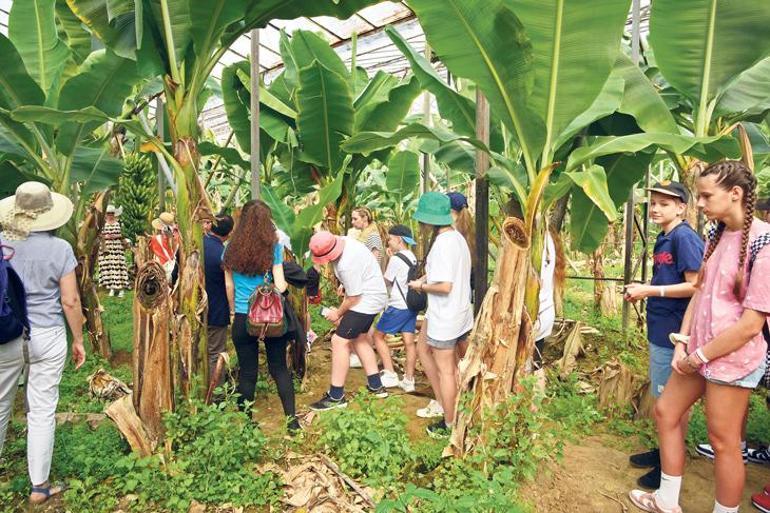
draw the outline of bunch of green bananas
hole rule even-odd
[[[137,236],[150,231],[150,224],[156,207],[158,203],[157,180],[153,166],[149,158],[143,155],[134,153],[126,156],[124,170],[118,181],[118,188],[115,195],[114,203],[122,207],[123,211],[120,221],[122,226],[123,236],[135,242]]]

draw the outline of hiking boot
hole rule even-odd
[[[762,448],[758,449],[747,449],[746,454],[749,461],[753,463],[762,464],[770,464],[770,448]]]
[[[444,413],[443,408],[435,399],[431,399],[428,405],[424,408],[418,409],[416,413],[418,417],[425,418],[430,418],[443,417]]]
[[[335,399],[330,396],[328,392],[326,392],[321,399],[309,405],[309,408],[314,411],[324,411],[339,408],[343,408],[347,407],[348,403],[344,395],[339,399]]]
[[[651,470],[649,472],[638,478],[637,483],[640,487],[651,490],[656,490],[660,487],[661,477],[661,468],[656,466]]]
[[[632,503],[639,509],[652,513],[682,513],[682,509],[678,505],[671,508],[664,508],[658,504],[657,497],[654,492],[646,492],[639,490],[633,490],[629,493],[629,497]]]
[[[705,443],[703,444],[698,444],[696,447],[696,452],[702,456],[712,460],[715,458],[715,453],[711,445]],[[743,448],[742,453],[744,464],[747,464],[749,460],[748,455],[748,448]]]
[[[415,390],[415,383],[414,378],[408,380],[405,376],[399,383],[398,385],[404,392],[409,393],[413,393]]]
[[[381,382],[384,388],[394,388],[399,386],[398,374],[395,372],[387,370],[382,370],[380,373]]]
[[[362,368],[362,364],[357,354],[353,353],[350,354],[349,364],[350,368]]]
[[[767,486],[762,492],[752,495],[751,499],[754,506],[761,511],[766,513],[770,513],[770,495],[766,494]]]
[[[646,452],[635,454],[629,457],[629,461],[632,466],[638,468],[645,468],[656,467],[660,465],[660,453],[658,448],[656,448]]]
[[[370,388],[367,384],[367,391],[375,397],[380,398],[387,398],[389,394],[384,386],[382,386],[376,389]]]
[[[449,437],[451,432],[450,427],[446,424],[444,419],[439,421],[426,427],[426,431],[428,435],[432,438],[437,439],[445,439]]]

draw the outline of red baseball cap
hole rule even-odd
[[[309,244],[309,248],[312,255],[313,262],[317,264],[325,264],[339,258],[343,251],[345,243],[344,239],[327,231],[321,231],[314,234],[311,238]]]

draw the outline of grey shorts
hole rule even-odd
[[[431,347],[437,349],[454,349],[458,343],[465,341],[468,337],[471,332],[467,332],[462,335],[456,338],[448,340],[436,340],[430,337],[431,336],[426,336],[426,343]]]

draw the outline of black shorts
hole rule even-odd
[[[368,314],[352,311],[348,311],[343,316],[336,330],[336,334],[342,338],[349,340],[355,339],[363,333],[367,333],[376,317],[378,314]]]

